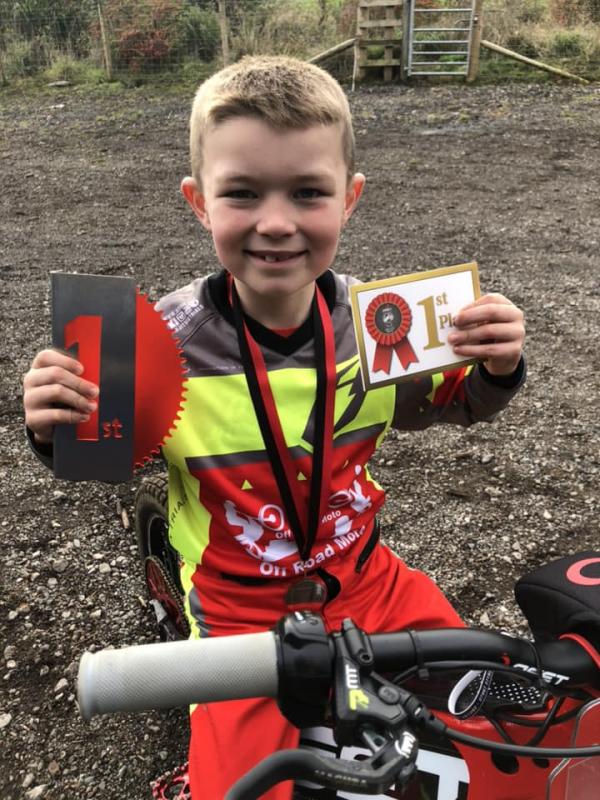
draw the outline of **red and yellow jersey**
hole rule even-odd
[[[441,420],[465,425],[493,418],[517,390],[493,385],[478,368],[457,370],[401,384],[363,391],[347,288],[355,280],[329,271],[318,282],[329,307],[335,333],[337,377],[335,399],[333,464],[330,477],[329,502],[309,557],[302,561],[288,523],[257,420],[240,356],[236,332],[228,304],[225,273],[197,280],[163,299],[158,307],[180,341],[189,368],[183,413],[163,450],[169,465],[169,530],[171,541],[190,569],[198,564],[228,575],[269,578],[290,578],[331,562],[368,539],[377,512],[384,502],[384,492],[370,474],[366,465],[391,425],[400,429],[424,428]],[[311,319],[289,336],[281,336],[248,319],[251,334],[261,347],[285,439],[295,467],[298,493],[303,503],[308,505],[312,462],[316,376]]]

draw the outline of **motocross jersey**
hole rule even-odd
[[[349,287],[356,279],[328,271],[317,281],[331,314],[335,338],[336,375],[333,454],[327,512],[321,518],[311,552],[302,560],[285,513],[248,388],[229,301],[225,271],[195,281],[161,299],[158,308],[179,340],[188,369],[183,410],[163,449],[169,465],[169,535],[172,544],[188,565],[198,565],[224,575],[249,578],[290,578],[327,565],[370,539],[376,514],[384,502],[384,493],[366,465],[391,425],[401,430],[425,428],[441,420],[466,425],[482,420],[491,420],[510,400],[522,375],[504,385],[489,376],[482,367],[468,367],[367,391],[363,389],[349,300]],[[289,336],[281,336],[247,317],[245,322],[262,351],[287,448],[293,459],[297,485],[293,488],[304,504],[309,504],[315,417],[316,371],[311,317]]]

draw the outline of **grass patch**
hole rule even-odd
[[[583,56],[585,52],[585,41],[580,32],[573,30],[565,30],[556,32],[550,41],[548,46],[549,54],[561,58],[576,57]]]
[[[54,61],[41,75],[41,80],[47,83],[59,81],[67,81],[73,84],[85,84],[93,86],[107,81],[105,71],[85,61],[75,59],[68,55],[59,55]]]
[[[552,76],[548,73],[496,54],[491,54],[481,58],[478,79],[478,84],[530,83],[546,83],[553,80]]]
[[[0,98],[4,95],[8,97],[20,95],[56,96],[59,92],[81,96],[89,95],[108,96],[149,88],[160,94],[177,96],[182,95],[190,97],[201,82],[207,78],[217,69],[217,65],[191,61],[181,65],[180,69],[140,74],[133,74],[125,71],[114,73],[113,80],[108,81],[104,70],[89,65],[74,69],[70,63],[59,62],[43,72],[30,77],[21,77],[13,80],[8,84],[0,87]],[[58,87],[48,85],[58,81],[68,81],[69,85]]]
[[[535,67],[524,64],[501,55],[482,50],[478,83],[486,84],[521,83],[537,83],[558,82],[579,85],[574,81],[552,74]],[[563,58],[549,58],[538,55],[537,60],[563,70],[592,82],[600,81],[600,61],[592,62],[583,57]]]

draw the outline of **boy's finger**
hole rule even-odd
[[[493,341],[498,342],[506,342],[521,341],[524,337],[524,331],[523,327],[516,323],[512,324],[500,323],[495,324],[491,323],[469,327],[454,331],[448,335],[448,341],[451,345],[471,343],[481,343]]]
[[[47,409],[51,409],[57,405],[65,409],[70,409],[84,413],[93,413],[97,408],[97,402],[87,398],[83,395],[61,384],[51,384],[37,387],[28,391],[25,403],[26,412]]]
[[[26,418],[26,423],[29,428],[35,432],[46,429],[49,433],[56,424],[77,424],[88,421],[91,415],[71,408],[54,408],[30,412]],[[50,435],[41,436],[42,439],[51,439]]]
[[[46,367],[33,368],[24,376],[24,385],[26,390],[39,387],[54,385],[67,387],[77,393],[92,398],[96,397],[99,393],[98,387],[93,383],[82,378],[70,371],[60,366],[54,365]]]
[[[82,394],[60,384],[55,383],[45,386],[40,386],[30,394],[30,406],[37,408],[48,408],[55,404],[69,408],[73,408],[79,411],[90,412],[95,411],[98,407],[98,403]]]
[[[72,356],[57,349],[49,348],[39,352],[32,361],[32,369],[36,369],[54,366],[58,366],[68,371],[79,375],[83,373],[84,369],[82,364]]]
[[[524,318],[523,312],[512,304],[497,304],[490,303],[482,305],[474,305],[461,309],[454,317],[454,324],[459,327],[476,324],[481,324],[487,322],[510,323]]]
[[[453,347],[455,353],[463,357],[470,358],[474,358],[485,361],[491,359],[512,361],[516,364],[521,356],[522,350],[520,346],[516,346],[514,342],[498,342],[488,341],[486,342],[460,344]]]
[[[464,310],[476,306],[489,303],[496,303],[510,305],[515,305],[507,298],[503,294],[491,292],[481,296],[475,300],[464,305],[461,310]]]

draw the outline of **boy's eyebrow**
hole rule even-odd
[[[294,175],[286,175],[286,179],[296,182],[310,183],[333,179],[336,177],[327,171],[319,173],[310,173]],[[260,177],[239,173],[241,174],[225,174],[218,176],[218,182],[223,184],[234,183],[238,184],[243,183],[253,183],[260,179]]]
[[[309,173],[292,176],[294,180],[307,183],[316,182],[323,180],[327,180],[336,177],[333,175],[326,171],[319,173]]]

